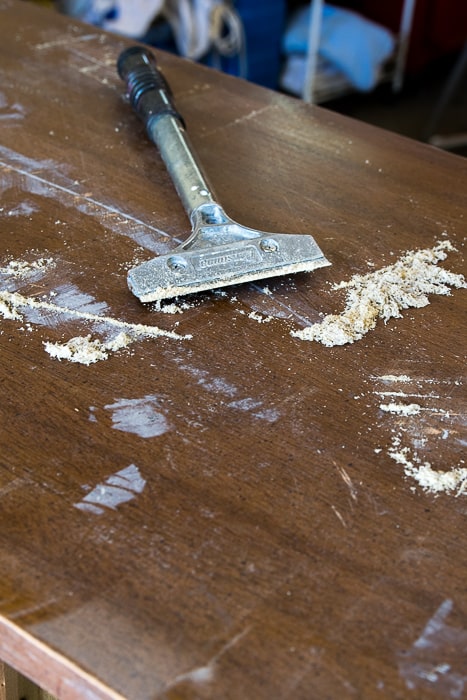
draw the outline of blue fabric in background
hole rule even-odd
[[[273,89],[277,89],[281,67],[282,51],[282,44],[286,23],[286,0],[236,0],[233,4],[241,19],[244,27],[245,41],[246,74],[242,76],[243,68],[242,61],[239,55],[229,57],[219,56],[213,51],[203,58],[201,62],[212,67],[218,68],[227,73],[237,76],[241,76],[257,84]],[[155,24],[141,40],[164,50],[176,52],[176,47],[171,30],[167,23],[161,22]]]
[[[328,5],[324,5],[320,40],[318,54],[344,74],[352,85],[362,91],[371,90],[377,84],[381,65],[391,56],[395,46],[394,38],[389,30],[349,10]],[[307,6],[295,12],[288,24],[283,43],[284,52],[289,55],[306,54],[308,50],[308,41],[310,14],[310,8]]]
[[[236,0],[233,4],[235,9],[239,14],[243,23],[246,42],[246,50],[247,72],[246,79],[269,88],[277,89],[281,64],[281,49],[286,20],[286,0]],[[239,57],[234,57],[221,59],[221,67],[225,72],[236,75],[240,75]]]

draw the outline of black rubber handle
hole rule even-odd
[[[151,122],[163,115],[170,115],[176,118],[184,127],[184,122],[174,104],[171,90],[165,78],[157,65],[154,54],[149,50],[139,46],[132,46],[121,53],[117,62],[117,68],[119,75],[126,84],[130,102],[134,109],[141,118],[150,134]]]

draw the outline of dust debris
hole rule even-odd
[[[0,315],[4,318],[8,320],[17,320],[21,321],[22,317],[17,310],[14,304],[10,303],[10,300],[2,295],[0,295]]]
[[[45,272],[56,265],[55,261],[51,258],[43,258],[30,262],[18,260],[12,260],[5,266],[0,268],[0,274],[10,277],[17,278],[22,278],[27,277],[38,272]]]
[[[247,313],[246,311],[239,309],[238,313],[245,316],[250,319],[255,321],[260,324],[264,323],[268,323],[272,320],[272,316],[264,315],[254,311]]]
[[[386,323],[392,318],[401,318],[403,309],[424,307],[429,304],[428,294],[447,295],[451,294],[450,287],[467,288],[465,278],[459,274],[455,274],[437,266],[437,263],[445,259],[448,253],[456,250],[448,240],[440,241],[432,248],[410,251],[393,264],[364,275],[355,275],[350,280],[334,285],[333,290],[347,289],[345,310],[338,315],[327,315],[322,322],[297,331],[291,331],[291,335],[300,339],[319,342],[328,347],[353,343],[375,328],[379,317]]]

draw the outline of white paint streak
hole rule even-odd
[[[251,412],[254,417],[267,422],[276,422],[280,417],[280,412],[273,408],[264,408],[263,401],[249,397],[243,399],[232,401],[227,404],[230,408],[247,412]],[[260,409],[262,410],[255,410]]]
[[[16,102],[11,104],[10,105],[5,94],[0,91],[0,121],[4,123],[12,122],[16,122],[23,119],[26,113],[25,108],[20,104]]]
[[[344,528],[345,526],[346,529],[347,525],[343,517],[336,507],[333,505],[331,505],[331,508],[338,519],[343,526]]]
[[[34,213],[38,211],[38,208],[34,205],[24,201],[20,203],[15,207],[7,211],[7,216],[12,217],[18,217],[25,216],[30,217]]]
[[[273,408],[267,408],[253,414],[255,417],[270,423],[276,422],[280,417],[280,412]]]
[[[348,488],[351,496],[352,500],[356,502],[358,501],[357,490],[352,481],[348,473],[344,468],[339,466],[335,464],[336,467],[341,477]]]
[[[152,395],[148,395],[141,398],[135,399],[127,399],[123,398],[118,400],[112,404],[105,405],[104,408],[112,413],[113,428],[120,431],[136,434],[144,438],[157,437],[167,432],[171,427],[161,408],[161,400],[156,396]]]
[[[108,477],[103,484],[99,484],[79,502],[73,505],[78,509],[95,514],[102,514],[107,509],[115,510],[120,505],[131,500],[138,494],[142,493],[147,481],[143,479],[137,466],[132,464],[127,467]]]
[[[164,688],[165,692],[181,683],[186,682],[197,684],[204,684],[212,682],[215,677],[215,668],[221,657],[227,653],[232,648],[240,642],[249,632],[251,628],[250,626],[236,635],[228,642],[204,665],[193,669],[187,672],[178,675]]]
[[[205,389],[212,392],[221,394],[232,397],[237,394],[237,388],[221,377],[212,377],[208,371],[184,364],[180,364],[180,369],[186,372],[196,380],[197,384],[201,386]]]
[[[387,397],[410,398],[435,399],[441,399],[442,397],[438,394],[430,394],[412,393],[408,393],[400,391],[376,391],[375,394],[381,397]],[[450,397],[445,397],[448,399]]]
[[[262,401],[254,399],[250,397],[246,398],[229,402],[228,407],[236,409],[243,411],[249,411],[253,410],[262,406]]]
[[[439,607],[427,623],[421,633],[408,652],[399,655],[399,671],[409,689],[426,688],[446,697],[456,699],[462,698],[467,684],[467,671],[465,661],[467,654],[467,630],[448,625],[446,621],[453,609],[453,601],[447,598]]]
[[[24,176],[25,180],[22,185],[27,192],[50,198],[55,198],[63,202],[65,206],[71,206],[76,210],[88,216],[96,217],[103,226],[118,234],[123,235],[133,240],[139,245],[159,254],[168,253],[167,241],[181,242],[178,238],[169,236],[158,228],[109,204],[105,204],[96,199],[86,190],[80,192],[80,183],[69,178],[65,173],[67,166],[51,159],[35,160],[0,145],[0,155],[5,160],[0,160],[0,167],[4,168],[6,174],[9,170],[18,175]],[[0,185],[0,189],[4,190],[11,186],[11,178],[6,177]],[[61,182],[56,182],[59,177]]]

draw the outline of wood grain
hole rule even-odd
[[[224,295],[201,293],[182,314],[170,315],[141,305],[126,288],[126,271],[133,263],[166,251],[188,235],[189,224],[158,155],[125,100],[114,62],[127,41],[16,0],[0,0],[0,53],[1,269],[13,261],[52,260],[44,272],[24,278],[1,277],[1,288],[83,313],[22,307],[23,319],[0,319],[0,564],[0,657],[61,699],[300,698],[450,698],[466,692],[467,599],[465,530],[466,494],[426,494],[389,454],[396,441],[440,471],[463,465],[465,290],[432,297],[429,307],[408,310],[350,346],[331,348],[294,339],[289,333],[342,309],[345,297],[331,285],[390,264],[409,250],[432,247],[439,240],[450,240],[457,248],[441,266],[461,274],[466,227],[465,160],[161,53],[160,59],[200,157],[226,211],[239,222],[264,230],[313,233],[333,267],[267,283],[233,288]],[[43,346],[79,336],[104,337],[110,330],[86,317],[85,313],[173,330],[192,339],[145,339],[90,366],[52,359]],[[416,417],[386,413],[379,407],[391,396],[423,407]]]

